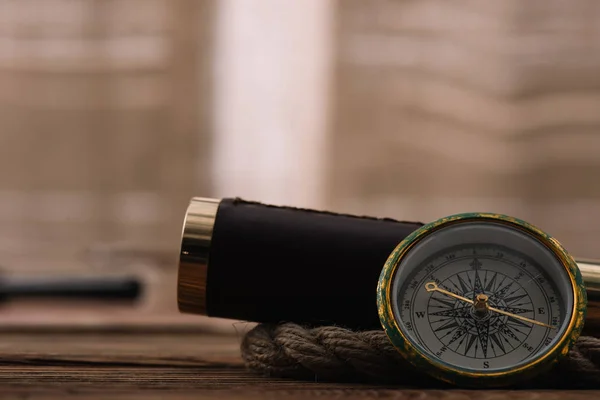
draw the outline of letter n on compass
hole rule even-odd
[[[469,264],[472,268],[473,270],[477,270],[481,269],[482,263],[476,258],[474,258],[472,262]]]

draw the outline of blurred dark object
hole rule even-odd
[[[0,301],[12,301],[22,299],[32,299],[51,298],[55,300],[68,299],[135,302],[140,296],[143,285],[136,278],[128,277],[79,277],[67,276],[63,277],[53,276],[37,277],[11,277],[3,278],[0,282]]]

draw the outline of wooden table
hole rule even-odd
[[[259,399],[272,398],[285,399],[308,398],[334,399],[377,398],[410,399],[521,399],[600,399],[600,391],[473,391],[455,390],[447,391],[406,388],[335,384],[315,382],[300,382],[256,376],[244,369],[239,353],[239,342],[247,325],[237,324],[238,335],[215,334],[201,329],[177,329],[161,328],[119,329],[114,327],[109,329],[37,328],[4,329],[0,334],[0,398],[57,399],[81,398],[90,399],[190,399],[210,398],[233,399]]]

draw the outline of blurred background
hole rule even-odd
[[[176,264],[182,220],[189,198],[239,196],[250,200],[426,222],[449,214],[470,211],[490,211],[518,216],[552,233],[577,257],[600,257],[600,183],[600,2],[589,0],[554,1],[398,0],[0,0],[0,270],[5,274],[140,274],[149,285],[142,314],[170,322],[188,320],[177,314],[175,298]],[[41,320],[16,312],[1,314],[21,323]],[[86,313],[88,323],[110,318]]]

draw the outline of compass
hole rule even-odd
[[[582,329],[585,315],[586,293],[579,269],[573,259],[557,241],[530,224],[504,215],[472,213],[447,217],[421,227],[403,240],[390,255],[381,273],[377,289],[378,307],[381,323],[393,345],[414,366],[438,379],[463,386],[488,387],[510,385],[529,378],[546,370],[567,353]]]

